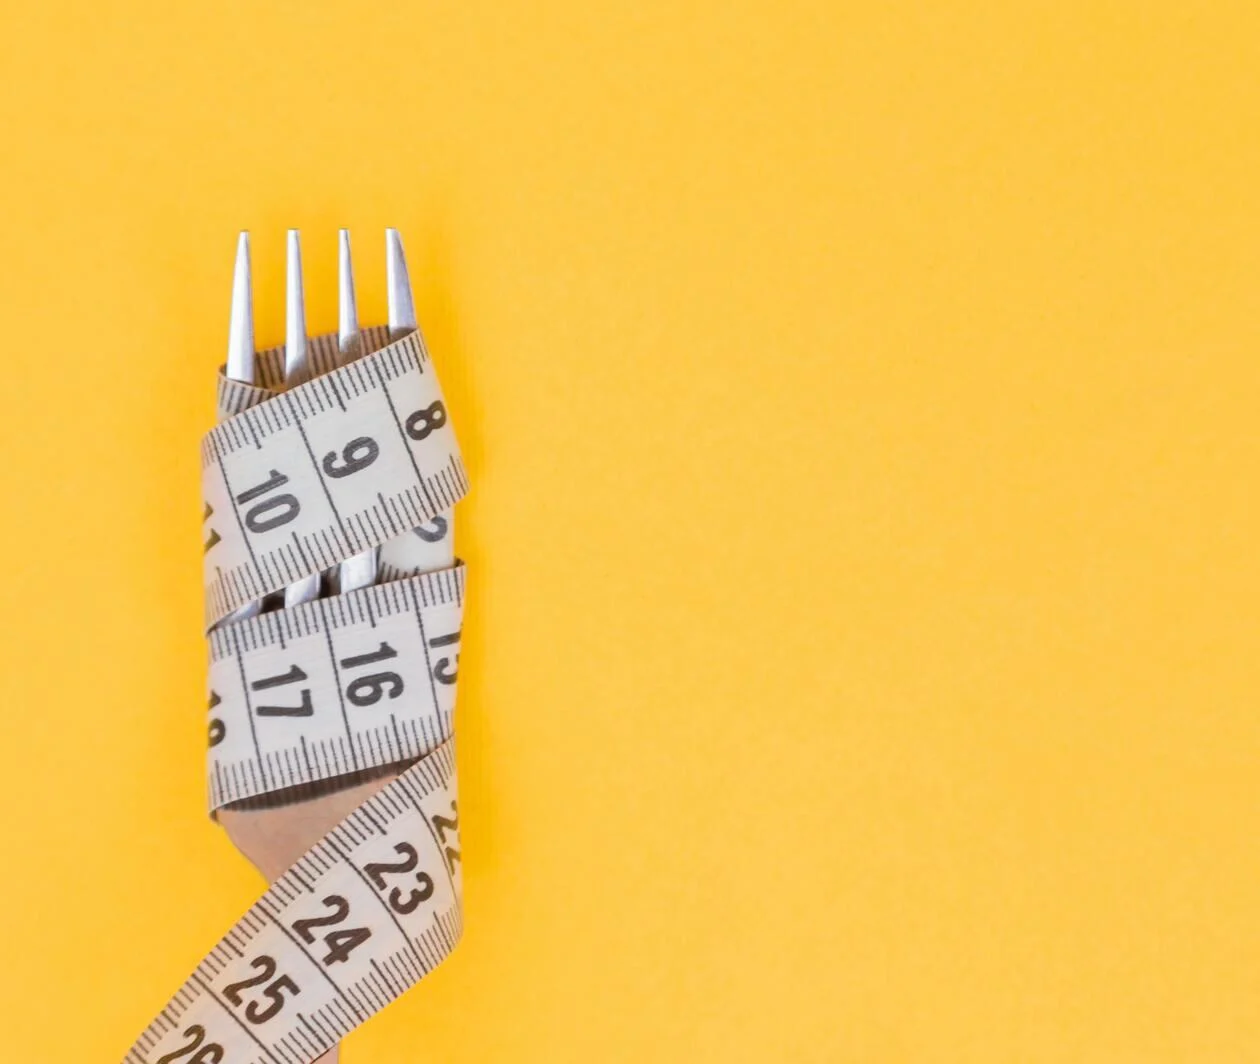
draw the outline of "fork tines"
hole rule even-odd
[[[243,230],[238,239],[233,285],[226,373],[230,379],[253,384],[256,375],[249,234]],[[306,328],[299,230],[287,230],[286,321],[284,385],[291,388],[310,379],[310,366]],[[292,606],[315,599],[326,592],[349,591],[376,583],[379,566],[379,549],[373,548],[340,563],[335,573],[313,574],[287,587],[283,593],[283,606]],[[401,238],[396,228],[386,229],[386,260],[389,341],[400,339],[417,328],[413,298]],[[338,362],[346,365],[364,354],[364,338],[358,321],[348,229],[339,229],[338,266]],[[270,596],[266,602],[252,602],[241,608],[225,620],[241,619],[281,604]]]

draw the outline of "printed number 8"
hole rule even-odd
[[[417,441],[421,441],[428,437],[432,432],[444,426],[447,419],[444,406],[439,399],[429,406],[410,415],[407,419],[405,427],[408,436]]]

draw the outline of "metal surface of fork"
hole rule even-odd
[[[349,232],[344,228],[339,231],[338,273],[339,277],[339,364],[344,365],[352,362],[363,355],[363,339],[358,322],[350,247]],[[342,593],[374,584],[377,580],[379,565],[379,548],[369,549],[340,563],[338,570],[338,588]],[[392,287],[390,293],[390,307],[394,300]]]
[[[386,252],[388,307],[388,326],[390,343],[399,339],[418,329],[410,281],[400,235],[396,229],[386,228]]]
[[[248,232],[240,232],[238,239],[233,279],[228,346],[225,373],[229,379],[252,384],[255,373],[255,358],[252,308],[252,286],[249,237]],[[253,616],[262,611],[262,599],[244,604],[219,623],[228,623]]]
[[[251,268],[248,232],[239,234],[234,274],[226,376],[237,381],[254,384],[256,368],[253,329]],[[288,389],[311,378],[306,327],[299,232],[289,229],[287,236],[286,314],[284,381]],[[393,228],[386,230],[386,248],[389,340],[396,340],[417,329],[412,293],[400,236]],[[348,230],[339,230],[339,364],[347,364],[364,355],[364,342],[357,315]],[[343,592],[375,584],[379,572],[379,548],[372,548],[342,562],[338,568],[338,589]],[[320,597],[325,582],[319,572],[289,585],[284,591],[283,602],[287,608]],[[248,603],[224,619],[224,623],[255,615],[271,604],[265,600]]]
[[[305,323],[303,282],[299,233],[297,229],[289,229],[287,235],[286,327],[284,383],[286,388],[292,388],[309,380],[310,374]],[[322,573],[314,573],[286,587],[284,593],[284,607],[292,607],[320,597],[322,586]]]

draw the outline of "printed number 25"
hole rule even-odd
[[[271,1002],[261,1009],[257,1001],[250,1001],[245,1004],[244,1014],[249,1023],[260,1024],[277,1014],[284,1007],[284,994],[286,990],[296,996],[301,990],[287,974],[273,979],[276,974],[276,962],[271,956],[263,954],[251,960],[251,967],[259,971],[256,975],[224,987],[223,997],[233,1005],[240,1006],[243,1000],[242,991],[267,982],[260,993]]]

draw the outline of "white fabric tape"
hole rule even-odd
[[[410,574],[441,569],[453,564],[454,517],[452,510],[446,510],[423,524],[388,541],[380,548],[381,579],[396,580]],[[221,372],[218,379],[218,420],[223,421],[270,398],[284,386],[284,346],[280,345],[257,353],[255,368],[259,384],[248,384],[231,380]],[[337,335],[328,334],[308,340],[308,358],[315,376],[332,372],[340,365],[341,357]],[[361,340],[363,352],[369,354],[377,351],[388,342],[388,329],[384,326],[373,326],[362,331]],[[417,339],[423,349],[423,340],[417,332]]]
[[[437,379],[418,332],[235,415],[208,433],[202,444],[205,549],[206,621],[208,628],[244,604],[425,524],[449,509],[467,491],[467,479]]]
[[[215,947],[129,1051],[125,1064],[308,1064],[438,964],[452,950],[462,931],[460,852],[452,731],[466,569],[454,559],[452,505],[467,491],[467,480],[436,375],[418,332],[388,345],[386,329],[365,329],[365,357],[339,369],[335,336],[309,341],[313,380],[282,393],[282,348],[257,355],[258,386],[219,380],[220,423],[203,441],[206,614],[209,648],[208,802],[212,814],[230,803],[409,763],[402,774],[362,804],[281,876]],[[381,584],[219,624],[240,606],[374,546],[381,546]]]
[[[450,736],[459,656],[464,567],[459,566],[271,612],[214,629],[210,635],[209,795],[212,811],[232,801],[316,781],[405,761],[429,752]]]
[[[458,819],[451,743],[446,743],[354,811],[277,880],[210,953],[126,1055],[126,1064],[307,1064],[429,972],[454,948],[462,929]]]

